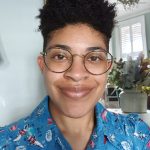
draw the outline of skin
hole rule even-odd
[[[53,117],[61,131],[64,136],[70,144],[74,150],[84,150],[87,144],[91,134],[94,127],[94,107],[99,99],[102,97],[105,87],[107,79],[107,74],[97,75],[93,75],[86,71],[84,67],[82,58],[77,56],[74,57],[74,60],[71,68],[63,73],[55,73],[48,70],[44,63],[42,56],[38,56],[38,63],[44,77],[46,88],[47,86],[47,92],[51,99],[49,106],[51,112]],[[106,50],[106,45],[103,34],[88,26],[84,24],[76,24],[74,25],[68,25],[52,33],[47,45],[46,49],[57,44],[68,46],[71,50],[72,54],[84,55],[89,52],[88,48],[95,47],[100,47]]]

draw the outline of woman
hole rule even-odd
[[[148,126],[136,115],[132,115],[124,116],[110,113],[97,101],[102,97],[105,87],[107,79],[107,72],[110,68],[112,64],[112,57],[108,50],[109,41],[114,24],[115,10],[114,5],[110,5],[107,1],[101,0],[48,0],[45,6],[40,11],[39,17],[41,21],[40,29],[44,39],[43,51],[38,58],[38,63],[44,78],[47,89],[48,96],[46,96],[39,106],[35,109],[31,115],[10,125],[0,129],[0,149],[25,149],[30,150],[34,149],[57,150],[98,150],[109,149],[113,150],[120,149],[128,150],[139,149],[150,149],[150,131]]]

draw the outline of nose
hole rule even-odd
[[[83,58],[79,56],[78,57],[77,55],[73,57],[73,59],[72,66],[66,71],[64,75],[65,75],[65,77],[70,79],[76,82],[78,82],[82,80],[84,80],[88,78],[89,74],[85,68],[84,65]]]

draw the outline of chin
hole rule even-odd
[[[90,106],[92,107],[88,107],[81,105],[79,107],[78,106],[74,107],[71,107],[67,109],[66,107],[66,109],[62,111],[64,115],[70,118],[75,118],[78,119],[76,118],[81,118],[95,111],[93,111],[94,109],[94,107]]]

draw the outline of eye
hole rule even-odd
[[[86,61],[88,61],[90,63],[101,63],[106,61],[107,59],[107,55],[103,52],[91,52],[93,53],[89,53],[86,57]]]
[[[54,59],[59,60],[63,60],[67,59],[65,55],[61,53],[57,54],[55,54],[55,55],[51,57]]]
[[[101,55],[97,54],[92,54],[91,56],[90,54],[87,58],[87,62],[88,61],[92,63],[101,63],[99,62],[103,61],[103,59]]]
[[[62,60],[62,62],[68,60],[69,58],[69,54],[68,56],[67,52],[63,51],[65,52],[58,50],[52,50],[54,51],[50,51],[48,54],[48,59],[52,61],[57,61],[61,62]]]
[[[98,56],[90,56],[88,60],[91,61],[95,62],[96,61],[100,61],[102,59]]]

